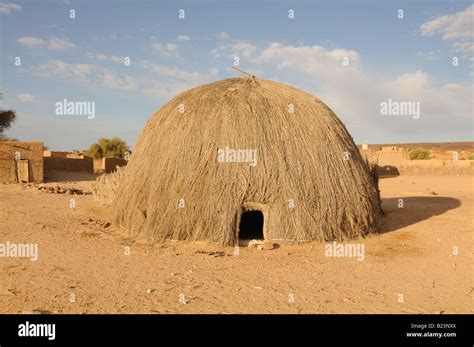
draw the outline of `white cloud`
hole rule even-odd
[[[18,93],[20,94],[16,94],[16,98],[23,102],[27,103],[32,102],[36,99],[35,98],[32,94],[26,93]]]
[[[432,36],[437,34],[441,34],[443,40],[453,42],[452,46],[455,52],[460,54],[460,58],[473,61],[474,45],[474,31],[473,27],[474,5],[471,5],[464,10],[456,13],[438,17],[422,24],[420,28],[422,36]],[[471,72],[474,76],[474,65],[471,65],[473,72]]]
[[[154,51],[167,56],[177,56],[177,45],[173,43],[163,44],[159,42],[154,42],[150,45]]]
[[[164,83],[161,83],[157,82],[152,84],[152,85],[148,87],[143,89],[144,94],[157,99],[163,99],[169,97],[172,93],[170,90],[169,85],[164,85]]]
[[[13,12],[20,11],[22,10],[22,7],[20,5],[13,3],[0,3],[0,14],[9,14]]]
[[[46,47],[48,50],[59,51],[70,49],[75,47],[74,44],[67,39],[63,38],[53,38],[45,40],[40,38],[29,36],[24,36],[17,39],[17,42],[24,46],[31,47]]]
[[[30,46],[28,47],[35,46],[44,46],[48,43],[45,40],[34,37],[31,37],[27,36],[25,37],[21,37],[17,39],[17,42],[25,46]]]
[[[428,60],[433,60],[438,58],[440,51],[441,50],[430,50],[432,51],[421,52],[417,52],[416,55],[417,57],[422,58]]]
[[[122,78],[116,74],[110,71],[105,71],[101,76],[101,84],[106,88],[114,90],[127,91],[134,91],[138,90],[138,82],[136,78],[128,76]]]
[[[454,93],[461,92],[464,90],[464,86],[454,83],[449,83],[451,84],[446,84],[442,87],[443,89],[444,90],[451,93],[454,92]]]
[[[152,98],[157,99],[167,99],[171,97],[192,87],[194,85],[189,85],[188,83],[180,81],[165,81],[167,82],[159,81],[153,81],[144,88],[142,90],[144,94]]]
[[[157,78],[152,75],[146,82],[144,82],[141,91],[152,98],[165,99],[169,98],[179,93],[201,84],[207,83],[213,80],[218,76],[219,70],[216,68],[212,68],[208,69],[207,73],[191,72],[176,68],[172,68],[145,60],[143,60],[138,65],[142,68],[147,70],[161,77]]]
[[[27,69],[21,69],[22,72],[30,73],[32,75],[42,77],[67,79],[77,83],[95,84],[112,90],[127,91],[134,91],[138,90],[138,82],[136,78],[128,76],[121,77],[118,74],[111,70],[97,65],[89,64],[72,64],[59,60],[51,60],[46,63]]]
[[[277,62],[277,69],[292,68],[297,68],[302,71],[311,72],[323,76],[328,76],[328,74],[341,73],[347,73],[348,70],[353,70],[359,66],[360,57],[358,53],[352,50],[336,49],[329,51],[322,47],[317,45],[311,46],[285,46],[279,42],[275,42],[270,44],[267,48],[260,52],[260,54],[249,57],[249,61],[255,64],[264,64],[270,62]],[[349,65],[344,67],[344,58],[347,58]],[[330,66],[330,71],[327,70]]]
[[[210,77],[214,77],[213,78],[217,76],[219,71],[217,68],[210,68],[209,70],[208,68],[208,73]]]
[[[423,36],[431,36],[437,34],[442,34],[444,40],[459,40],[472,39],[474,36],[474,32],[472,27],[474,12],[474,5],[471,5],[464,10],[457,13],[438,17],[422,24],[420,30]]]
[[[82,81],[87,81],[93,72],[97,70],[97,66],[90,64],[70,64],[65,62],[61,60],[49,60],[47,63],[41,64],[37,66],[20,70],[20,71],[29,73],[35,76],[46,77],[69,78],[73,78]]]
[[[170,68],[166,66],[155,63],[150,62],[145,60],[140,63],[140,66],[161,76],[184,81],[185,82],[191,85],[195,85],[207,82],[216,77],[218,73],[218,69],[214,68],[208,70],[208,74],[203,74],[196,72],[189,72],[182,70],[174,68]]]
[[[85,56],[88,58],[93,59],[99,61],[104,61],[109,60],[115,63],[120,64],[124,64],[126,56],[122,56],[110,55],[110,56],[100,52],[86,52]]]
[[[65,62],[61,60],[50,60],[46,63],[32,67],[19,69],[23,73],[28,73],[34,76],[43,77],[51,79],[57,78],[62,79],[66,79],[71,82],[84,84],[89,86],[93,85],[117,91],[140,93],[155,98],[169,98],[177,93],[198,85],[214,80],[219,72],[217,68],[210,68],[206,73],[192,72],[182,70],[146,61],[141,61],[136,67],[144,69],[145,74],[139,74],[132,76],[126,75],[123,70],[115,71],[107,67],[91,64],[73,64]],[[106,56],[99,53],[91,53],[90,56],[104,58],[122,63],[124,57],[112,56]],[[153,74],[160,75],[158,79]]]
[[[173,43],[169,43],[166,45],[166,49],[171,52],[173,52],[177,50],[177,44]]]
[[[220,44],[216,49],[211,50],[211,54],[216,58],[220,58],[223,56],[229,58],[237,57],[242,58],[248,58],[252,56],[256,51],[257,47],[256,46],[246,42],[238,42],[233,44],[229,43],[224,43]]]
[[[340,49],[328,50],[320,46],[293,46],[275,42],[260,50],[254,50],[252,44],[227,45],[225,49],[218,49],[219,53],[226,56],[239,48],[248,52],[243,62],[265,71],[285,82],[299,87],[317,95],[334,110],[337,115],[348,125],[349,130],[361,140],[366,139],[380,142],[404,139],[408,141],[418,140],[420,135],[437,137],[442,133],[462,133],[471,128],[471,98],[472,88],[471,83],[461,84],[447,84],[439,87],[431,75],[422,71],[409,72],[395,77],[382,76],[378,73],[367,71],[363,66],[360,54],[354,50]],[[390,98],[393,100],[421,102],[421,119],[415,120],[409,117],[401,118],[380,116],[380,103]],[[350,65],[343,65],[346,56]]]
[[[166,80],[153,78],[142,91],[143,93],[153,98],[162,99],[167,99],[179,93],[199,85],[210,82],[216,78],[219,72],[218,68],[209,68],[206,74],[202,73],[182,71],[183,70],[174,69],[144,61],[143,60],[142,66],[167,79]]]
[[[249,58],[256,50],[256,46],[253,45],[245,42],[238,42],[232,46],[233,52],[234,55],[238,56],[242,56],[245,58]]]
[[[56,51],[70,49],[75,47],[73,43],[71,43],[68,39],[58,38],[53,38],[48,40],[47,48],[50,50],[58,50]]]
[[[86,55],[89,58],[99,60],[106,60],[107,58],[107,56],[105,54],[101,53],[87,52]]]
[[[225,32],[222,32],[220,33],[216,36],[220,39],[225,40],[230,38],[230,35],[229,34]]]
[[[178,40],[176,41],[189,41],[190,39],[190,37],[186,35],[178,35],[176,39]]]
[[[91,35],[91,39],[94,41],[98,41],[98,42],[102,41],[106,41],[110,40],[117,41],[115,40],[119,39],[119,34],[118,36],[117,32],[111,32],[113,33],[102,35],[96,35],[98,34]],[[125,38],[131,38],[134,37],[130,34],[124,34],[120,37]]]
[[[453,44],[453,46],[456,52],[465,53],[474,53],[474,43],[472,42],[457,42]]]
[[[213,57],[214,56],[216,58],[221,58],[222,53],[226,51],[230,46],[231,45],[227,45],[223,44],[215,48],[210,51]]]
[[[113,62],[120,64],[124,64],[125,58],[126,57],[112,55],[110,58]]]

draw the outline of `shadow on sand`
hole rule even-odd
[[[45,183],[49,183],[56,182],[58,183],[63,182],[88,181],[96,181],[97,175],[92,173],[84,172],[62,171],[50,171],[44,174],[44,179]]]
[[[447,197],[427,196],[422,196],[418,197],[408,197],[390,198],[382,199],[382,208],[385,214],[380,220],[378,228],[380,234],[397,230],[404,227],[412,225],[435,216],[440,215],[452,209],[458,208],[461,204],[459,200],[457,199]],[[403,207],[399,208],[400,200],[401,198],[403,201]]]
[[[400,173],[397,167],[395,166],[391,166],[388,165],[384,166],[378,166],[378,172],[379,178],[383,179],[384,178],[392,178],[400,175]]]

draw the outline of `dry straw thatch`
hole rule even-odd
[[[106,206],[110,206],[113,202],[120,184],[122,180],[125,167],[121,167],[117,166],[116,170],[108,174],[104,174],[98,177],[92,185],[92,192],[94,200]]]
[[[195,88],[178,95],[159,109],[149,120],[140,135],[112,206],[112,222],[124,226],[132,232],[145,235],[152,240],[176,239],[185,240],[202,240],[228,245],[237,245],[240,217],[243,210],[261,210],[264,216],[264,237],[270,240],[325,241],[359,237],[375,230],[379,207],[376,187],[358,150],[344,125],[322,101],[303,91],[277,82],[252,78],[231,78]],[[217,162],[218,150],[227,147],[233,149],[257,149],[257,165],[252,167],[249,163]]]

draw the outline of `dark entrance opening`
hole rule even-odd
[[[264,217],[262,212],[257,210],[250,211],[243,211],[240,222],[239,231],[239,239],[241,240],[264,239],[263,230],[264,221]]]

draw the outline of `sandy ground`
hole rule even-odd
[[[363,261],[348,257],[326,258],[324,244],[284,245],[268,252],[252,248],[240,248],[240,255],[234,255],[234,248],[199,243],[173,242],[153,246],[129,237],[123,230],[100,226],[108,217],[109,209],[95,203],[91,195],[79,196],[51,194],[18,185],[0,185],[0,243],[38,243],[39,257],[36,262],[26,258],[0,257],[0,313],[18,313],[35,311],[57,313],[450,313],[473,312],[473,277],[472,250],[474,177],[418,177],[382,178],[380,184],[386,216],[381,221],[381,233],[358,241],[364,244],[365,256]],[[83,189],[88,187],[90,180],[68,184]],[[75,198],[76,208],[70,209],[70,197]],[[404,199],[404,208],[398,208],[399,198]],[[452,254],[456,246],[459,254]]]

